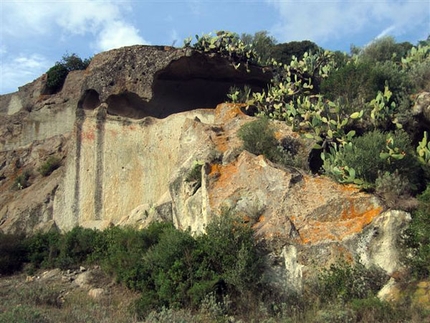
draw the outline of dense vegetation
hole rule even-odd
[[[74,53],[72,54],[67,54],[62,57],[61,61],[58,62],[46,72],[47,76],[45,94],[52,94],[58,92],[62,87],[67,76],[69,72],[77,70],[85,70],[89,64],[91,59],[82,59]]]
[[[429,126],[411,114],[413,95],[430,88],[430,38],[417,44],[397,43],[390,37],[381,38],[362,48],[352,47],[350,55],[326,51],[309,41],[280,44],[266,32],[259,32],[254,35],[219,32],[215,36],[207,35],[185,40],[185,45],[206,53],[216,53],[227,57],[237,69],[248,69],[252,64],[272,68],[274,77],[267,89],[261,92],[252,92],[249,87],[232,89],[227,95],[231,101],[251,106],[258,112],[255,121],[244,126],[238,133],[246,150],[261,155],[282,166],[297,167],[331,177],[341,183],[351,183],[382,196],[388,207],[408,209],[412,215],[411,225],[403,238],[405,259],[410,266],[411,280],[429,279],[430,269],[430,144],[427,140]],[[40,233],[28,238],[0,234],[0,275],[10,274],[23,268],[30,274],[40,269],[58,267],[64,269],[73,268],[83,264],[97,264],[118,282],[142,295],[129,311],[148,322],[231,322],[231,316],[250,322],[420,322],[428,314],[410,306],[407,300],[399,304],[382,303],[375,295],[388,279],[376,268],[366,268],[358,263],[354,268],[342,261],[322,271],[315,281],[309,281],[303,295],[295,295],[268,288],[264,281],[265,247],[256,243],[251,228],[226,211],[224,215],[208,225],[205,234],[193,237],[190,232],[176,230],[172,224],[154,223],[144,230],[113,227],[102,232],[78,227],[67,233]],[[51,94],[60,89],[69,71],[86,67],[89,63],[72,54],[49,70],[47,86]],[[300,140],[278,141],[275,136],[275,129],[270,120],[285,122],[303,136]],[[310,165],[301,140],[311,140],[314,146],[312,153],[319,160]],[[49,175],[61,161],[51,159],[39,169],[42,175]],[[24,188],[27,182],[24,175],[17,184]],[[187,180],[194,180],[195,174],[191,172]],[[413,199],[416,203],[405,203]]]

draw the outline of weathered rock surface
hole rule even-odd
[[[2,140],[0,144],[0,230],[7,232],[32,232],[38,228],[68,230],[77,225],[101,229],[111,225],[131,225],[143,228],[153,221],[172,221],[179,228],[189,228],[197,234],[202,233],[207,223],[225,209],[231,210],[244,221],[252,224],[258,239],[266,244],[269,251],[267,258],[271,264],[267,271],[267,281],[300,292],[305,278],[312,276],[316,268],[327,266],[341,258],[352,261],[358,258],[367,266],[377,265],[389,275],[402,269],[397,250],[397,238],[410,219],[408,213],[397,211],[385,211],[377,199],[353,187],[340,185],[324,177],[314,176],[303,170],[281,167],[243,150],[237,132],[242,125],[254,119],[242,113],[240,105],[218,103],[224,101],[226,92],[231,85],[249,84],[253,87],[262,87],[271,76],[253,68],[251,74],[235,69],[225,60],[217,56],[207,56],[189,50],[157,47],[133,46],[100,54],[95,57],[86,71],[70,73],[60,93],[48,96],[43,94],[44,82],[43,77],[9,95],[0,97],[1,126]],[[36,171],[51,154],[62,160],[62,166],[46,178]],[[276,123],[278,139],[297,140],[298,136],[284,124]],[[11,189],[18,177],[30,173],[27,187],[17,190]],[[301,154],[309,154],[311,143],[302,142]]]

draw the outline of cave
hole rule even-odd
[[[99,106],[100,105],[100,101],[98,92],[92,89],[90,89],[85,91],[80,100],[78,104],[78,108],[88,110],[93,110]]]
[[[116,95],[112,95],[107,98],[106,102],[108,106],[107,113],[111,115],[117,115],[130,118],[139,119],[145,117],[149,115],[146,107],[148,104],[140,98],[137,94],[130,92],[126,92]]]
[[[193,55],[181,58],[172,62],[165,68],[155,73],[152,85],[152,97],[149,101],[145,101],[135,93],[127,92],[109,96],[106,102],[108,106],[108,114],[138,119],[149,116],[161,119],[176,113],[202,108],[214,109],[217,105],[226,101],[229,90],[233,85],[239,88],[247,85],[254,91],[260,91],[266,88],[272,76],[270,72],[264,73],[260,67],[252,67],[248,73],[244,66],[237,69],[226,59],[219,56],[210,56],[198,53],[194,53]]]

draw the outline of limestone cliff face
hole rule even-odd
[[[263,88],[272,75],[254,67],[250,73],[234,69],[223,57],[207,56],[190,50],[159,47],[132,46],[100,54],[95,57],[86,71],[70,72],[61,92],[44,96],[44,76],[21,88],[18,92],[0,97],[0,231],[9,232],[56,228],[67,231],[77,225],[102,229],[109,225],[131,225],[142,228],[152,221],[172,221],[177,227],[201,233],[212,217],[219,216],[226,207],[254,227],[257,239],[265,242],[269,249],[267,277],[273,283],[300,291],[304,279],[312,275],[316,267],[327,266],[341,256],[352,261],[358,258],[366,265],[377,265],[391,275],[402,267],[397,250],[397,238],[410,219],[406,212],[386,211],[375,197],[361,192],[354,187],[340,185],[324,177],[314,176],[305,171],[292,168],[283,168],[243,150],[237,135],[238,129],[253,118],[244,114],[240,105],[222,104],[229,86],[247,84],[255,88]],[[61,161],[61,166],[45,178],[38,171],[52,155]],[[277,123],[277,137],[295,140],[298,136],[283,124]],[[303,154],[309,153],[311,144],[303,143]],[[17,189],[13,184],[26,182]]]

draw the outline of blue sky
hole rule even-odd
[[[22,1],[0,0],[0,94],[16,91],[18,87],[30,82],[45,72],[66,53],[75,53],[84,59],[106,50],[134,44],[171,45],[182,46],[184,39],[190,36],[199,35],[220,30],[228,30],[240,33],[254,33],[261,30],[266,30],[280,42],[310,40],[327,49],[349,52],[350,45],[363,46],[377,38],[386,35],[394,36],[397,41],[408,41],[414,44],[419,40],[426,39],[430,32],[430,0],[329,0],[325,1],[305,0],[235,0],[188,0],[161,0],[119,1],[99,0],[62,0],[56,1],[28,0]]]

